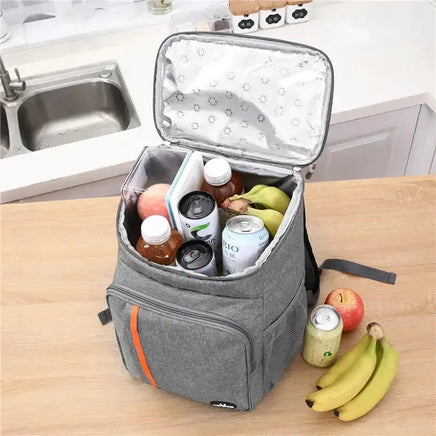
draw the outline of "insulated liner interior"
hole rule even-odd
[[[201,151],[217,152],[228,157],[239,155],[245,158],[289,166],[304,166],[313,162],[321,152],[326,140],[331,108],[333,85],[333,69],[326,55],[314,48],[297,44],[263,38],[244,37],[240,35],[227,35],[191,33],[173,35],[163,42],[156,61],[154,103],[156,128],[163,139],[173,144],[182,144]]]
[[[136,252],[135,247],[140,235],[141,220],[138,215],[136,205],[139,195],[152,185],[158,183],[166,183],[171,184],[177,173],[187,153],[186,149],[164,146],[159,147],[149,147],[145,149],[125,184],[123,191],[124,207],[121,211],[119,226],[122,239],[130,249]],[[232,169],[240,173],[243,179],[246,193],[254,186],[258,184],[263,184],[276,187],[284,191],[291,197],[291,201],[282,223],[275,237],[265,250],[254,266],[247,269],[242,273],[233,274],[227,277],[244,274],[260,266],[267,258],[291,222],[297,210],[303,190],[303,183],[300,175],[288,169],[270,165],[264,165],[228,159]],[[205,162],[217,155],[202,154]],[[189,274],[197,274],[193,272],[185,272]]]

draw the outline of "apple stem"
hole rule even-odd
[[[341,299],[340,302],[344,302],[343,301],[342,293],[339,293]]]

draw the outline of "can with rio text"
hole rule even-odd
[[[253,266],[268,244],[269,242],[269,234],[264,225],[263,221],[259,217],[244,215],[240,215],[229,219],[223,232],[222,236],[223,274],[226,275],[243,271],[248,267]]]

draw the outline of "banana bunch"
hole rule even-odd
[[[255,186],[248,192],[244,194],[232,196],[224,201],[221,207],[233,213],[241,213],[256,216],[262,220],[270,235],[274,237],[283,219],[283,216],[289,205],[290,199],[288,195],[279,189],[275,187],[260,184]],[[250,206],[254,204],[257,208]]]
[[[367,328],[367,332],[353,349],[348,352],[331,367],[316,383],[317,391],[309,395],[306,399],[306,404],[315,411],[323,411],[334,410],[334,414],[342,421],[349,421],[354,420],[366,414],[380,402],[390,387],[398,371],[398,354],[385,338],[382,327],[376,323],[370,323]]]

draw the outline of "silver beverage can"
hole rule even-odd
[[[215,199],[209,193],[201,191],[194,191],[185,195],[180,201],[178,207],[183,230],[183,235],[186,240],[200,240],[206,242],[211,245],[212,249],[216,252],[220,243],[220,232],[218,210]]]
[[[213,276],[217,276],[217,270],[214,253],[211,246],[207,243],[203,241],[191,240],[182,244],[177,251],[176,262],[177,266],[183,270],[190,271],[206,275],[211,277]]]
[[[269,234],[260,218],[246,215],[240,215],[229,219],[223,232],[222,239],[223,267],[223,274],[227,275],[245,270],[248,267],[253,266],[264,250],[269,242]]]
[[[338,311],[331,305],[324,304],[317,307],[313,310],[306,326],[303,353],[304,359],[309,363],[318,367],[326,367],[332,364],[336,359],[338,352],[342,334],[343,324],[342,320]]]

